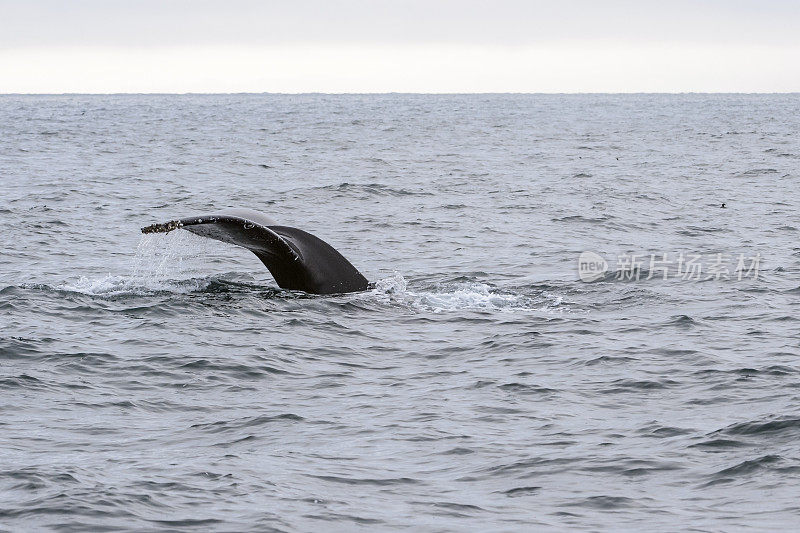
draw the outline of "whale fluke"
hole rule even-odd
[[[361,291],[368,289],[368,281],[354,266],[329,244],[309,233],[294,227],[280,225],[262,213],[250,210],[231,210],[218,214],[189,217],[147,226],[140,230],[144,233],[169,232],[176,229],[184,229],[198,235],[247,248],[255,254],[269,270],[280,288],[292,290],[299,290],[315,294],[329,294]]]

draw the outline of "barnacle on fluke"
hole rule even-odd
[[[148,234],[149,233],[168,233],[183,226],[182,222],[178,220],[174,220],[163,223],[154,224],[141,228],[142,233]]]

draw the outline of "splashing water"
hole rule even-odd
[[[90,278],[83,276],[73,283],[65,283],[57,288],[61,290],[92,295],[113,296],[128,294],[140,295],[161,292],[187,293],[202,290],[210,284],[209,278],[198,277],[202,274],[192,259],[206,255],[208,250],[208,240],[183,231],[168,235],[158,234],[146,234],[141,237],[132,262],[130,274],[121,276],[109,274],[100,278]]]
[[[144,285],[155,283],[162,283],[168,280],[183,279],[188,275],[200,273],[195,266],[196,262],[188,260],[205,255],[209,252],[209,240],[184,231],[178,231],[170,234],[143,234],[138,244],[130,278],[134,283],[138,282]]]

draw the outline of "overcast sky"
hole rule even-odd
[[[775,92],[800,91],[800,0],[661,0],[574,0],[544,1],[500,0],[296,0],[292,1],[208,0],[0,0],[0,92],[539,92]]]

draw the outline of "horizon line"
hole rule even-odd
[[[496,91],[484,92],[454,92],[450,91],[438,92],[383,91],[347,92],[302,91],[296,92],[247,91],[227,92],[206,92],[202,91],[178,92],[34,92],[30,93],[12,92],[0,92],[0,96],[204,96],[227,95],[262,95],[285,96],[314,95],[346,96],[371,95],[402,95],[453,96],[484,95],[548,95],[552,96],[605,95],[770,95],[800,95],[800,90],[795,91],[666,91],[639,91],[605,92],[601,91],[549,92]]]

